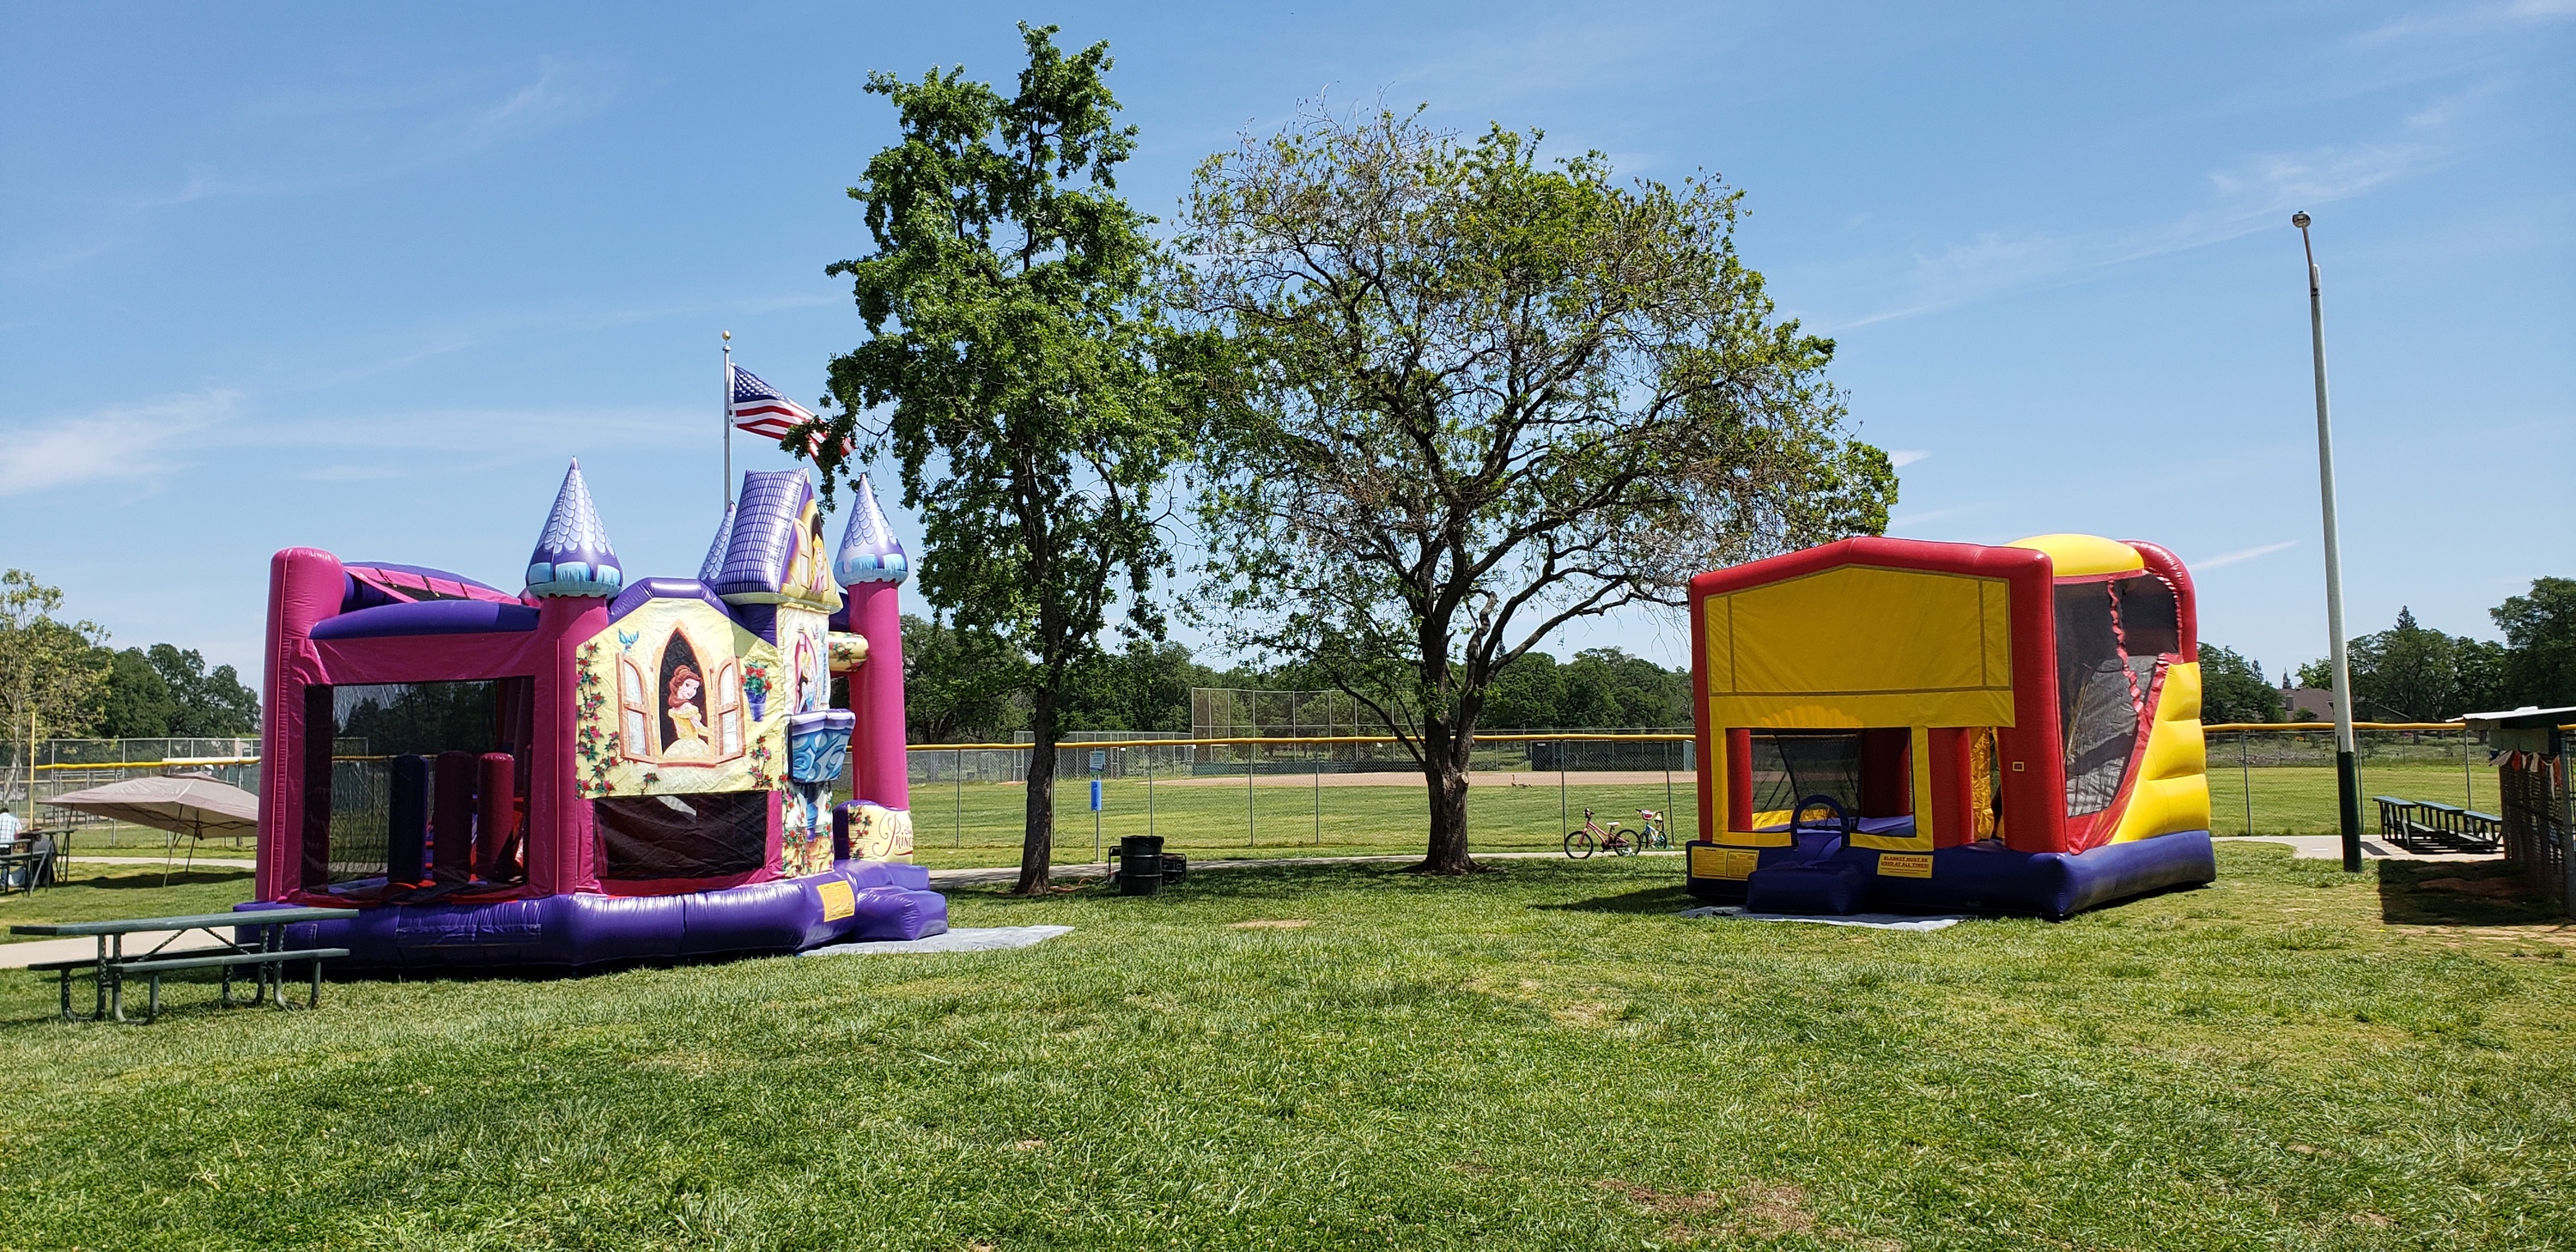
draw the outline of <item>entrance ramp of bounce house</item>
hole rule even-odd
[[[1693,896],[1778,913],[1982,911],[2060,917],[2143,892],[2213,881],[2193,591],[2181,562],[2154,544],[2054,534],[1999,547],[1860,537],[1696,577],[1691,592],[1701,821],[1687,857]]]
[[[517,594],[449,572],[289,548],[271,561],[256,901],[241,907],[353,906],[358,917],[287,927],[289,946],[347,948],[335,971],[562,970],[801,951],[851,941],[920,939],[947,930],[947,906],[911,855],[897,588],[908,566],[863,480],[838,551],[827,548],[815,491],[801,472],[747,473],[696,577],[626,578],[576,465],[566,474]],[[847,706],[834,708],[834,674],[846,676]]]

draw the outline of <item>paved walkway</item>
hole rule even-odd
[[[49,961],[94,958],[98,943],[93,936],[0,944],[0,969],[22,969],[29,965]],[[136,932],[126,936],[123,950],[131,955],[149,951],[176,931]],[[191,931],[170,944],[166,951],[176,953],[217,946],[220,941],[202,931]]]
[[[2258,842],[2287,845],[2293,848],[2295,859],[2315,859],[2340,860],[2342,855],[2340,836],[2244,836],[2216,837],[2213,841],[2220,844]],[[2366,838],[2360,842],[2364,859],[2427,861],[2475,861],[2496,859],[2497,853],[2419,853],[2391,846]]]
[[[165,863],[165,857],[110,855],[95,855],[76,852],[69,860],[79,864],[137,865],[161,866]],[[202,867],[251,869],[256,867],[256,861],[247,859],[196,857],[192,863],[183,854],[178,860],[166,862],[175,868]]]

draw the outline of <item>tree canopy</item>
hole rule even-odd
[[[2221,645],[2203,643],[2198,647],[2202,690],[2202,722],[2210,724],[2235,723],[2278,723],[2286,718],[2281,692],[2266,679],[2261,664]]]
[[[2350,639],[2347,650],[2356,711],[2376,720],[2447,721],[2464,713],[2516,708],[2521,706],[2562,707],[2576,705],[2576,579],[2545,577],[2534,580],[2528,594],[2510,597],[2488,614],[2506,637],[2503,643],[2455,635],[2421,625],[2406,606],[2390,629]],[[2320,690],[2332,685],[2328,662],[2319,659],[2298,667],[2299,684]]]
[[[200,652],[164,643],[145,649],[130,648],[107,654],[108,672],[97,733],[110,737],[198,737],[251,735],[259,730],[260,705],[257,694],[242,683],[232,665],[218,665],[210,673]]]
[[[2512,703],[2498,707],[2516,707],[2526,703],[2546,707],[2576,706],[2576,579],[2545,577],[2535,579],[2528,594],[2509,598],[2489,614],[2506,636],[2507,658],[2501,663],[2507,697]]]
[[[963,67],[930,71],[916,82],[876,72],[866,88],[895,104],[902,141],[875,154],[851,197],[863,203],[873,253],[827,267],[850,281],[869,338],[831,363],[830,388],[842,411],[795,430],[781,444],[815,460],[826,486],[860,472],[843,447],[866,459],[890,451],[925,535],[918,587],[952,625],[996,639],[1010,686],[1028,691],[1032,753],[1020,890],[1045,889],[1052,844],[1054,743],[1067,675],[1098,651],[1113,608],[1141,635],[1159,633],[1150,585],[1169,568],[1162,487],[1174,462],[1187,452],[1194,410],[1193,355],[1204,338],[1172,332],[1150,299],[1148,222],[1115,192],[1115,170],[1133,151],[1136,129],[1117,125],[1105,42],[1066,56],[1052,42],[1056,28],[1020,26],[1028,60],[1012,96],[966,78]],[[882,425],[859,416],[882,408]]]
[[[1823,376],[1834,345],[1776,317],[1759,275],[1739,263],[1732,241],[1741,195],[1715,178],[1622,184],[1599,153],[1545,162],[1538,136],[1496,128],[1469,142],[1411,116],[1311,112],[1270,138],[1253,137],[1202,164],[1187,200],[1172,298],[1224,333],[1244,363],[1243,387],[1205,452],[1201,517],[1216,586],[1206,610],[1235,645],[1311,663],[1383,720],[1424,768],[1432,816],[1426,870],[1467,871],[1464,769],[1504,671],[1563,623],[1637,603],[1678,604],[1690,573],[1882,528],[1896,483],[1886,455],[1848,435],[1841,398]]]

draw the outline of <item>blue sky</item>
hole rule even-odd
[[[1920,5],[666,6],[10,6],[0,76],[0,564],[31,569],[127,646],[169,640],[257,672],[267,554],[293,544],[446,567],[513,587],[568,457],[579,456],[629,574],[692,572],[717,516],[717,331],[732,329],[741,363],[802,398],[862,330],[828,263],[865,251],[860,209],[841,194],[893,129],[865,74],[958,62],[990,81],[1016,72],[1015,19],[1060,22],[1065,44],[1112,41],[1115,87],[1144,140],[1121,185],[1166,219],[1196,161],[1312,98],[1428,105],[1445,125],[1542,127],[1557,151],[1604,150],[1624,173],[1667,180],[1713,170],[1749,194],[1739,246],[1787,312],[1841,343],[1834,370],[1863,433],[1904,464],[1893,534],[1984,543],[2061,529],[2164,541],[2196,567],[2206,639],[2245,648],[2274,670],[2325,651],[2307,321],[2294,208],[2316,215],[2337,418],[2350,622],[2359,634],[2410,606],[2427,625],[2492,637],[2484,610],[2543,574],[2576,575],[2576,73],[2576,0],[2450,4]],[[1643,613],[1581,629],[1563,647],[1616,644],[1674,663],[1687,653],[1672,621]],[[737,467],[788,464],[743,439]]]

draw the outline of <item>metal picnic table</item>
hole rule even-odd
[[[93,972],[97,1002],[89,1020],[126,1021],[122,1003],[122,982],[129,976],[147,976],[151,988],[146,1021],[158,1016],[162,973],[214,967],[222,972],[221,1004],[251,1006],[266,1000],[281,1008],[291,1007],[283,992],[282,966],[293,961],[309,961],[312,987],[305,1008],[318,1005],[322,961],[348,955],[348,950],[333,948],[289,950],[284,947],[284,928],[288,924],[359,916],[355,908],[291,907],[182,916],[79,922],[14,924],[11,933],[55,937],[96,937],[98,947],[95,959],[47,962],[27,967],[32,970],[59,973],[60,1011],[64,1021],[74,1020],[69,989],[71,975],[86,969]],[[231,991],[234,968],[247,965],[254,969],[254,992],[247,1001],[235,1001]],[[124,950],[125,937],[132,934],[173,931],[147,952],[129,955]],[[212,947],[170,950],[170,945],[189,932],[203,932],[217,941]],[[219,931],[255,930],[256,939],[249,944]]]
[[[0,895],[21,891],[32,894],[40,884],[39,880],[46,862],[56,859],[53,850],[40,854],[32,851],[20,852],[0,851]]]

